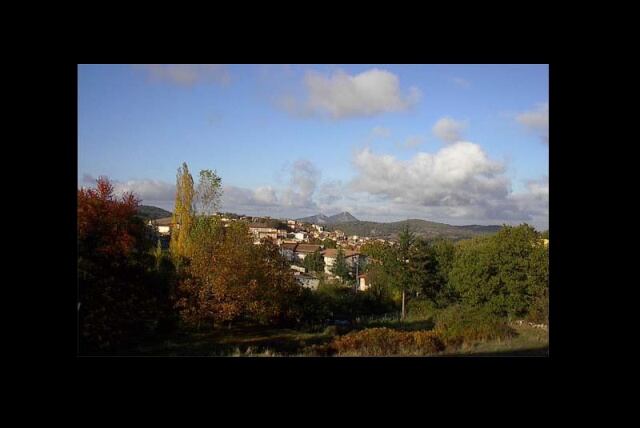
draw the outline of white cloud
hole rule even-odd
[[[268,186],[263,187],[259,187],[254,190],[229,185],[223,187],[223,194],[221,200],[221,206],[224,211],[232,210],[261,209],[278,206],[278,199],[275,190]]]
[[[290,170],[290,180],[289,187],[285,189],[282,195],[281,200],[284,205],[294,207],[315,207],[316,205],[312,198],[320,180],[320,172],[309,160],[297,160],[292,166]]]
[[[463,131],[467,128],[467,123],[462,121],[457,121],[449,117],[445,117],[438,120],[434,126],[432,130],[435,136],[444,141],[448,143],[454,143],[463,140]]]
[[[222,210],[227,211],[236,211],[240,213],[255,214],[261,213],[271,215],[280,214],[293,211],[305,213],[319,209],[314,197],[320,181],[320,171],[310,161],[301,159],[293,163],[286,171],[289,176],[289,182],[285,188],[275,189],[270,186],[259,187],[254,190],[233,186],[226,186],[222,198]]]
[[[538,135],[542,138],[542,141],[548,144],[549,138],[549,107],[548,103],[538,103],[534,109],[521,113],[516,116],[516,121],[522,125],[528,130]]]
[[[511,187],[509,181],[502,175],[504,168],[500,163],[491,161],[478,145],[468,142],[459,142],[443,148],[436,154],[418,153],[410,161],[401,161],[390,155],[376,155],[368,147],[356,154],[354,164],[359,174],[352,184],[354,189],[375,195],[379,195],[398,203],[438,206],[450,206],[469,205],[489,199],[505,197]]]
[[[121,181],[110,179],[112,185],[116,196],[121,196],[125,193],[132,193],[145,204],[150,202],[159,203],[172,203],[175,199],[175,184],[166,182],[161,180],[154,180],[148,179]],[[95,176],[85,173],[80,184],[84,187],[95,187],[97,179]]]
[[[213,82],[223,84],[227,84],[230,80],[230,75],[226,66],[219,64],[143,64],[134,66],[135,69],[143,70],[147,72],[150,79],[157,81],[165,81],[180,85],[189,86],[200,83],[208,83]]]
[[[310,115],[316,114],[327,115],[335,119],[373,116],[381,113],[402,111],[407,109],[418,102],[421,97],[421,91],[416,87],[411,87],[405,96],[401,92],[399,78],[391,72],[375,68],[352,76],[340,70],[327,77],[320,73],[313,71],[307,72],[304,79],[305,88],[307,93],[306,103],[300,103],[294,98],[289,96],[281,99],[281,105],[290,111]]]
[[[259,187],[254,191],[254,197],[257,202],[262,203],[268,205],[273,205],[278,203],[278,199],[275,190],[270,186],[265,186]]]
[[[469,142],[459,142],[446,146],[435,153],[418,153],[407,161],[400,160],[391,155],[377,154],[366,148],[356,154],[353,161],[358,175],[348,184],[354,197],[350,200],[339,200],[333,210],[341,210],[340,204],[351,206],[355,217],[381,221],[396,221],[408,218],[420,218],[452,224],[495,224],[528,222],[541,229],[548,228],[548,178],[528,182],[525,191],[514,193],[504,165],[489,158],[479,145]]]
[[[133,193],[144,202],[147,201],[173,201],[175,198],[175,184],[169,183],[159,180],[154,180],[144,179],[142,180],[131,180],[122,182],[118,181],[113,181],[114,189],[114,193],[120,195],[126,192],[130,192]]]

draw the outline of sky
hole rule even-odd
[[[348,211],[358,219],[383,222],[416,218],[452,224],[530,224],[541,230],[548,228],[548,65],[402,65],[398,64],[312,65],[239,65],[148,64],[142,65],[78,65],[78,186],[90,187],[100,175],[109,177],[118,193],[133,192],[146,204],[173,210],[177,167],[186,162],[196,182],[200,169],[213,169],[222,179],[223,195],[219,211],[287,218]]]

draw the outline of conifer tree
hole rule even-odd
[[[336,260],[332,268],[332,273],[346,281],[349,277],[350,270],[346,262],[344,250],[340,247],[337,252]]]

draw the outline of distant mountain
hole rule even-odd
[[[411,231],[424,238],[445,238],[455,240],[466,239],[478,236],[496,233],[501,229],[501,226],[492,225],[488,226],[475,225],[463,226],[454,226],[446,224],[416,219],[409,219],[411,220],[387,223],[382,223],[366,221],[356,221],[327,225],[328,230],[340,230],[349,236],[351,235],[366,236],[390,239],[395,239],[407,223]]]
[[[307,223],[318,224],[320,225],[327,224],[328,217],[322,214],[317,214],[317,215],[301,218],[295,220],[298,221]]]
[[[297,219],[297,221],[315,224],[322,225],[337,224],[341,224],[347,222],[358,222],[359,220],[346,211],[332,216],[327,216],[323,214],[319,214],[312,216]]]
[[[158,207],[152,206],[140,205],[138,208],[138,215],[143,218],[153,220],[160,218],[163,218],[172,216],[172,213],[168,211]]]
[[[330,224],[340,224],[350,222],[358,222],[359,220],[349,213],[347,212],[343,212],[338,214],[331,216],[327,219],[327,223]]]

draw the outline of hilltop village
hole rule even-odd
[[[292,272],[300,285],[312,289],[316,289],[322,277],[329,279],[337,278],[334,273],[336,262],[341,253],[349,269],[354,289],[360,291],[365,291],[370,285],[367,281],[367,275],[361,272],[366,264],[366,256],[360,251],[363,244],[373,241],[393,242],[385,239],[354,235],[348,236],[340,230],[327,231],[324,225],[310,223],[292,219],[283,220],[266,217],[260,217],[242,216],[230,213],[217,213],[215,214],[227,227],[230,222],[238,221],[247,223],[249,231],[254,240],[254,245],[259,245],[266,239],[273,241],[280,248],[280,252],[290,264]],[[149,220],[148,225],[152,227],[162,241],[163,247],[167,248],[172,228],[176,227],[171,216],[154,220]],[[324,269],[313,270],[305,266],[305,258],[310,256],[322,259]]]

